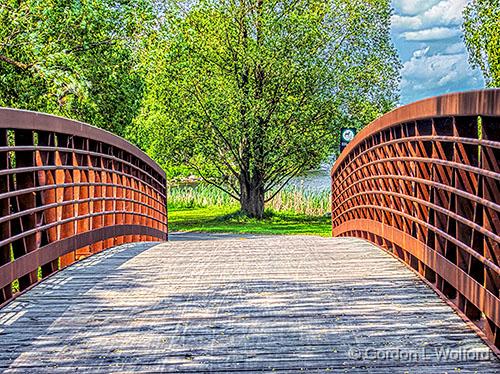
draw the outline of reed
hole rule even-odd
[[[292,212],[300,214],[315,216],[323,215],[330,212],[330,190],[317,191],[295,186],[289,186],[278,192],[274,198],[266,204],[266,209],[278,212]],[[195,186],[174,186],[169,189],[168,201],[170,207],[181,208],[225,207],[235,207],[239,204],[227,194],[213,186],[205,184],[199,184]]]

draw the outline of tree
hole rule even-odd
[[[500,87],[500,4],[499,0],[474,0],[464,8],[464,22],[463,26],[466,45],[469,53],[469,60],[472,66],[481,69],[488,87]]]
[[[136,115],[139,109],[143,91],[143,79],[136,70],[137,63],[135,51],[146,31],[145,27],[153,15],[147,0],[96,0],[92,1],[70,0],[3,0],[0,6],[0,106],[14,107],[53,113],[85,121],[120,134]]]
[[[199,0],[188,3],[172,3],[165,9],[163,26],[143,59],[147,70],[147,94],[141,114],[129,134],[163,165],[188,165],[208,183],[218,187],[239,201],[243,212],[252,217],[262,217],[265,203],[294,176],[316,166],[331,153],[340,126],[348,121],[365,123],[391,108],[397,100],[399,62],[389,36],[391,10],[388,0]]]

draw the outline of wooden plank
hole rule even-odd
[[[494,373],[500,370],[500,362],[475,333],[413,273],[392,257],[367,242],[358,239],[287,236],[274,237],[188,234],[171,236],[174,240],[168,243],[145,243],[127,244],[102,252],[75,264],[51,277],[0,310],[0,369],[9,372],[161,372],[165,371],[188,372],[212,371],[221,372],[277,371],[294,372],[304,370],[368,372],[372,373],[405,372],[439,373],[456,371]]]

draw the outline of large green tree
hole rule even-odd
[[[387,0],[194,0],[189,2],[171,2],[165,9],[162,28],[151,42],[151,48],[144,56],[144,65],[147,69],[148,92],[141,115],[130,133],[154,157],[165,165],[188,165],[206,181],[219,187],[239,201],[243,212],[254,217],[262,217],[265,202],[293,176],[317,166],[332,150],[341,125],[362,125],[391,108],[397,100],[399,62],[389,34],[391,9]]]
[[[500,0],[474,0],[467,5],[464,11],[464,27],[465,43],[469,52],[469,60],[473,67],[480,67],[488,87],[500,87]]]
[[[153,15],[149,1],[143,0],[2,0],[0,4],[0,106],[14,107],[53,113],[89,122],[120,134],[136,115],[139,109],[143,90],[143,79],[137,70],[136,51],[145,35]]]

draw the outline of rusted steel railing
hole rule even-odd
[[[342,153],[332,169],[332,219],[334,236],[352,236],[364,238],[389,251],[417,271],[443,296],[453,303],[461,314],[476,324],[493,347],[499,348],[500,338],[499,266],[500,194],[500,90],[485,90],[439,96],[403,106],[381,117],[362,130]]]
[[[166,184],[164,171],[143,152],[123,139],[103,130],[78,122],[59,117],[27,111],[0,108],[0,306],[10,300],[16,292],[26,290],[42,279],[77,260],[115,245],[130,242],[167,239]]]

